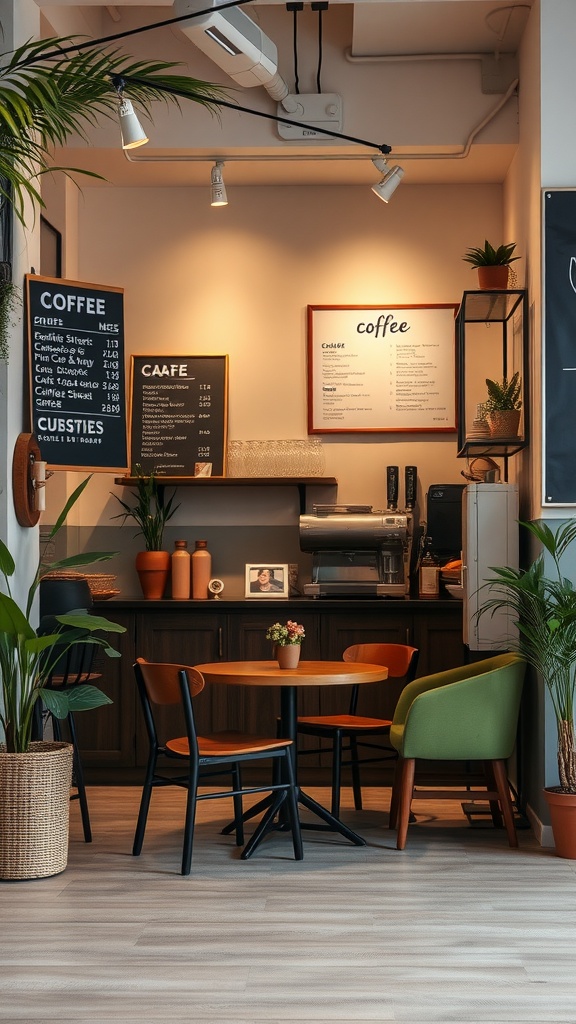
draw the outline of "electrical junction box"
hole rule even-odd
[[[305,127],[297,127],[280,122],[277,126],[280,138],[295,141],[299,141],[311,139],[315,142],[330,141],[330,137],[314,131],[314,127],[320,127],[328,131],[342,132],[342,98],[336,94],[296,94],[285,98],[298,105],[296,110],[288,112],[283,104],[278,104],[277,111],[277,116],[304,123]]]

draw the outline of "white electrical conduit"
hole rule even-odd
[[[216,156],[175,154],[171,156],[151,155],[134,155],[124,150],[125,159],[132,163],[201,162],[212,163],[216,160],[227,162],[278,162],[367,160],[371,155],[355,153],[338,155],[334,154],[252,154],[226,155],[220,154]],[[515,79],[495,106],[471,131],[462,149],[450,152],[404,153],[392,150],[393,160],[440,160],[463,159],[468,156],[474,139],[496,116],[515,92],[519,80]]]
[[[433,54],[429,53],[413,54],[362,55],[354,55],[349,47],[344,51],[346,60],[351,63],[365,64],[372,63],[392,63],[409,62],[432,61],[444,61],[481,60],[490,54],[484,53],[443,53]]]

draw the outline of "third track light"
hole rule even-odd
[[[379,172],[384,172],[384,177],[377,183],[372,186],[372,190],[379,198],[388,203],[399,184],[404,174],[404,170],[398,165],[390,167],[385,159],[379,158],[373,158],[372,162]]]

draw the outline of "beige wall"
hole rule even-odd
[[[467,246],[501,234],[501,189],[496,186],[407,186],[398,191],[389,206],[379,203],[370,190],[358,187],[229,189],[230,206],[221,210],[210,209],[207,189],[84,189],[79,212],[80,238],[79,273],[82,280],[123,286],[125,293],[127,353],[228,353],[230,358],[230,437],[236,439],[305,437],[307,433],[305,312],[307,304],[435,303],[458,302],[464,287],[476,287],[472,272],[460,257]],[[336,435],[325,439],[327,475],[338,476],[340,500],[366,502],[380,508],[385,500],[385,465],[418,464],[421,483],[459,481],[464,462],[457,460],[455,435],[375,435]],[[229,521],[230,509],[222,504],[212,512],[221,521]],[[90,504],[89,521],[101,519],[97,504]]]

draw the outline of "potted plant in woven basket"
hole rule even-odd
[[[143,474],[140,466],[136,464],[137,485],[136,502],[132,506],[114,494],[124,510],[113,518],[122,519],[122,526],[128,518],[132,518],[139,526],[135,536],[143,536],[146,550],[137,553],[135,566],[138,574],[144,597],[148,599],[161,599],[164,594],[170,571],[170,553],[162,548],[165,524],[172,517],[179,506],[174,506],[175,491],[166,501],[163,488],[152,471],[148,477]]]
[[[0,592],[0,723],[5,742],[0,747],[0,879],[20,879],[42,877],[58,873],[66,868],[68,847],[69,793],[71,783],[73,748],[71,743],[32,741],[36,704],[41,700],[54,716],[61,719],[74,712],[110,703],[110,699],[93,685],[79,685],[66,694],[44,686],[55,665],[71,646],[80,643],[98,644],[111,656],[119,656],[102,634],[109,632],[124,632],[124,628],[104,618],[79,612],[55,616],[61,627],[52,634],[38,636],[31,622],[35,595],[43,576],[56,569],[71,568],[110,558],[113,553],[103,552],[79,554],[48,565],[40,563],[31,582],[25,607],[21,608],[11,595],[10,581],[16,572],[14,558],[0,539],[0,574],[5,592]],[[88,482],[88,477],[71,496],[50,534],[50,540],[55,536]]]
[[[572,519],[553,531],[542,521],[522,523],[542,545],[543,551],[527,570],[505,567],[494,568],[485,586],[491,596],[480,608],[479,615],[505,607],[514,613],[518,632],[516,636],[508,638],[510,647],[518,651],[539,673],[550,696],[556,719],[558,743],[557,754],[559,785],[543,790],[549,806],[556,851],[559,856],[576,860],[576,765],[574,703],[576,683],[576,591],[572,582],[562,571],[561,560],[576,538],[576,520]],[[544,552],[551,558],[554,572],[550,575],[545,575]]]
[[[513,255],[517,243],[503,244],[494,248],[486,239],[484,246],[470,248],[462,259],[478,270],[478,276],[479,288],[483,290],[506,290],[508,286],[510,264],[520,258]]]

